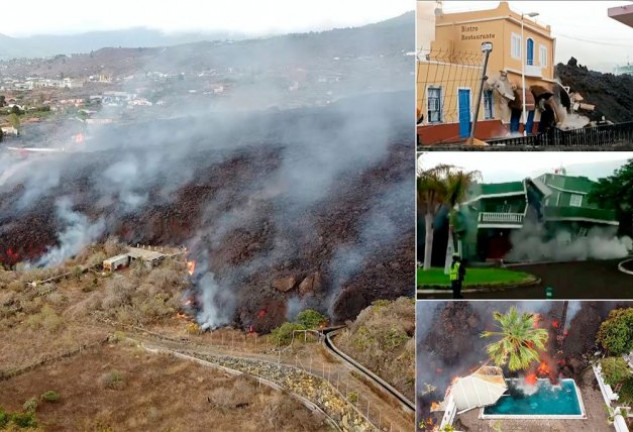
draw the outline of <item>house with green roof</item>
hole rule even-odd
[[[585,236],[593,227],[618,227],[615,211],[610,209],[601,209],[588,201],[587,196],[596,183],[586,177],[547,173],[540,176],[512,182],[498,183],[472,184],[466,200],[460,205],[458,218],[455,229],[461,240],[462,255],[467,258],[478,261],[503,259],[512,248],[511,237],[513,233],[521,230],[527,225],[538,226],[552,234],[564,230],[575,236]]]

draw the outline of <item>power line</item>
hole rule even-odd
[[[575,37],[562,34],[559,34],[556,36],[583,42],[588,43],[605,46],[620,47],[630,48],[632,47],[630,43],[628,44],[618,44],[603,42],[584,39],[578,38]]]

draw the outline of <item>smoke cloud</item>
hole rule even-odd
[[[72,204],[70,198],[64,197],[57,200],[56,207],[56,216],[59,221],[64,227],[60,232],[58,236],[59,245],[48,249],[45,254],[36,263],[37,266],[55,266],[61,264],[67,259],[77,254],[87,245],[97,240],[103,234],[105,227],[104,220],[100,218],[92,224],[85,215],[72,210]]]
[[[522,229],[511,234],[512,249],[505,258],[510,261],[521,262],[556,261],[580,261],[592,259],[613,259],[626,257],[633,247],[633,240],[626,236],[619,238],[615,236],[617,228],[601,228],[595,227],[589,230],[586,236],[574,236],[569,231],[561,230],[555,232],[553,236],[542,225],[526,223]]]

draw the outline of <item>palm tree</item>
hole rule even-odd
[[[481,179],[481,175],[479,171],[462,171],[453,169],[448,172],[445,180],[447,193],[444,204],[449,208],[449,237],[447,245],[447,250],[445,268],[445,273],[448,274],[451,260],[450,248],[456,252],[458,245],[454,230],[456,223],[459,205],[465,200],[468,190],[473,182]]]
[[[529,313],[521,313],[521,315],[514,306],[505,314],[494,312],[493,317],[501,331],[496,332],[484,331],[480,336],[485,338],[501,336],[498,341],[488,344],[486,349],[490,357],[497,366],[507,365],[510,371],[527,370],[532,362],[539,360],[539,351],[545,350],[545,345],[548,339],[548,333],[546,329],[535,328],[535,314]]]
[[[425,214],[425,231],[424,270],[430,269],[431,263],[435,217],[441,206],[446,206],[450,209],[449,222],[449,244],[456,248],[453,232],[454,220],[457,214],[457,206],[465,199],[467,191],[471,184],[480,177],[480,173],[476,171],[466,172],[457,169],[453,165],[441,164],[429,169],[418,168],[417,179],[417,203],[419,212]]]
[[[425,218],[425,235],[424,264],[423,269],[428,270],[431,266],[431,258],[433,242],[434,226],[434,220],[437,212],[445,202],[448,194],[447,186],[445,179],[448,173],[452,169],[452,165],[439,165],[429,169],[418,168],[416,185],[417,191],[417,204],[419,212],[424,214]]]

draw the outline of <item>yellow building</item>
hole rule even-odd
[[[540,117],[537,106],[541,99],[551,97],[555,87],[554,74],[555,40],[551,34],[550,26],[540,24],[529,18],[511,10],[507,2],[501,2],[496,9],[454,13],[443,13],[441,3],[437,1],[431,17],[428,7],[421,12],[422,2],[418,2],[418,26],[432,35],[433,40],[418,37],[417,85],[418,133],[422,144],[464,140],[470,130],[470,123],[473,119],[482,76],[483,55],[482,42],[492,42],[493,48],[489,57],[482,101],[475,136],[482,139],[523,131],[518,122],[523,110],[523,75],[525,80],[526,115],[529,133],[533,132]],[[423,27],[434,21],[434,34]]]

